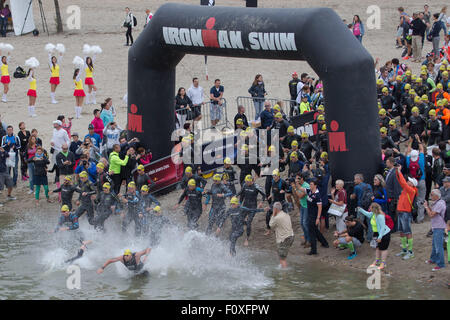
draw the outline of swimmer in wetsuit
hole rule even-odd
[[[137,273],[141,271],[148,256],[152,248],[148,248],[138,252],[132,253],[130,249],[126,249],[123,255],[115,258],[109,259],[102,267],[97,270],[98,275],[99,274],[103,273],[104,270],[109,264],[117,262],[122,262],[128,270],[133,271]],[[145,256],[141,262],[140,259],[144,254]]]

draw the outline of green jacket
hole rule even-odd
[[[129,157],[127,154],[124,159],[125,160],[121,160],[118,153],[116,152],[112,152],[109,157],[109,170],[114,172],[114,174],[120,174],[121,170],[121,166],[126,166],[128,161]]]

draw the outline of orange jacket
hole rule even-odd
[[[417,188],[409,186],[406,181],[403,175],[404,174],[399,174],[398,170],[396,170],[396,175],[400,185],[402,189],[402,191],[399,198],[397,206],[397,211],[400,212],[411,212],[411,204],[413,203],[414,199],[415,196],[418,192]],[[409,194],[409,198],[408,200],[408,196]]]
[[[445,120],[445,124],[447,125],[449,124],[450,116],[450,110],[447,108],[443,108],[442,113],[443,111],[443,116],[440,118],[443,120]],[[440,110],[439,108],[438,110]]]

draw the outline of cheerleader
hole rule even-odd
[[[62,61],[62,54],[60,51],[59,56],[60,57],[53,56],[50,52],[48,53],[49,59],[49,65],[51,73],[51,77],[49,82],[51,85],[51,90],[50,94],[51,98],[51,103],[53,104],[57,104],[58,102],[55,98],[55,92],[57,87],[60,83],[60,78],[59,80],[60,72],[60,64]]]
[[[74,96],[76,100],[76,104],[75,109],[76,119],[80,119],[81,117],[82,107],[84,98],[86,95],[83,88],[83,84],[82,81],[80,68],[76,68],[73,77],[73,79],[75,86]]]
[[[35,72],[35,68],[30,68],[27,74],[27,78],[29,82],[29,89],[27,93],[27,95],[29,98],[29,105],[28,109],[30,117],[35,117],[37,116],[35,112],[35,104],[37,95],[36,88],[37,88],[36,83]]]
[[[7,56],[2,56],[1,61],[1,68],[0,66],[1,72],[1,80],[0,80],[4,87],[4,92],[2,98],[2,102],[7,102],[7,94],[9,90],[10,77],[9,75],[8,64],[10,59],[10,55],[8,51]]]
[[[93,63],[95,60],[95,54],[93,54],[91,59],[89,56],[85,57],[85,83],[88,87],[88,92],[86,100],[86,104],[96,104],[96,93],[97,89],[94,83],[93,76],[94,66],[93,68]]]

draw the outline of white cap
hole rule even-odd
[[[59,120],[55,120],[54,122],[53,120],[53,124],[59,124],[57,125],[62,126],[62,122]]]
[[[408,177],[408,181],[412,183],[415,188],[418,184],[417,180],[415,179],[416,178]]]
[[[417,161],[419,156],[419,152],[416,150],[412,150],[410,155],[411,161],[417,162],[415,161]]]

